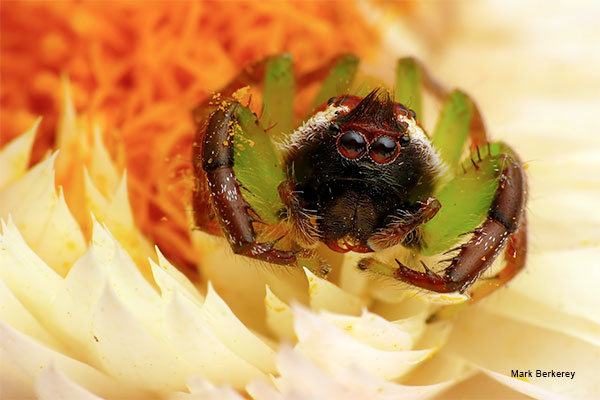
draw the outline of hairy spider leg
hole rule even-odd
[[[504,249],[507,244],[509,237],[519,229],[522,216],[524,212],[526,193],[525,189],[526,185],[525,177],[520,163],[509,155],[503,155],[504,165],[494,198],[486,219],[482,225],[476,229],[470,240],[459,248],[459,253],[451,259],[451,263],[440,275],[428,270],[424,273],[415,271],[398,262],[399,268],[394,271],[393,277],[419,287],[438,292],[463,292],[474,283]],[[508,265],[513,269],[520,269],[520,266]],[[522,236],[516,239],[523,241]]]
[[[207,99],[195,108],[192,113],[198,127],[193,148],[193,163],[196,185],[193,195],[194,211],[194,219],[197,227],[212,234],[218,235],[220,231],[220,224],[215,218],[209,196],[210,191],[202,165],[202,147],[209,117],[216,108],[231,98],[234,92],[243,87],[264,82],[263,91],[264,119],[269,126],[274,126],[273,134],[258,133],[248,140],[246,148],[251,146],[251,150],[239,151],[239,158],[236,163],[252,164],[253,148],[259,148],[258,142],[266,140],[270,137],[272,141],[281,142],[286,134],[291,133],[292,103],[294,96],[294,79],[291,56],[286,54],[267,57],[251,64],[245,68],[227,85],[218,92],[218,97]],[[337,94],[336,87],[342,91],[347,85],[339,85],[339,81],[351,81],[359,60],[351,54],[344,54],[333,58],[315,69],[297,77],[296,86],[303,87],[319,81],[326,81],[317,97]],[[247,199],[255,208],[270,203],[277,213],[284,206],[275,198],[261,199],[256,195],[259,205],[253,203],[252,199]],[[259,182],[246,181],[246,177],[237,176],[243,185],[254,193],[261,190],[257,188],[266,186],[259,176]],[[275,148],[275,155],[279,161],[279,154]],[[272,218],[262,216],[272,223]],[[247,179],[251,180],[255,174]],[[273,188],[277,188],[278,181]],[[242,153],[247,154],[246,158]]]
[[[525,177],[520,162],[512,150],[502,143],[488,144],[484,124],[475,103],[463,92],[456,90],[447,95],[434,132],[433,144],[450,169],[447,183],[441,185],[434,195],[443,205],[435,217],[423,224],[420,244],[422,255],[434,255],[454,246],[465,232],[474,232],[473,237],[464,245],[452,250],[460,250],[459,254],[451,259],[451,263],[440,276],[424,265],[425,273],[409,269],[398,261],[398,267],[391,266],[372,258],[361,259],[359,268],[398,279],[419,287],[439,292],[465,291],[491,264],[508,243],[508,261],[504,269],[493,279],[488,280],[488,284],[472,295],[477,298],[489,293],[500,283],[510,280],[523,267],[526,251],[526,228],[524,223],[526,187]],[[398,63],[395,101],[408,103],[414,108],[421,109],[421,95],[414,92],[421,90],[423,74],[417,62],[411,59],[403,59]],[[462,166],[462,174],[458,167],[468,139],[476,146],[477,160],[471,158],[471,165]],[[488,153],[483,159],[479,146],[487,144]],[[509,227],[503,223],[507,219],[515,223]],[[485,223],[475,229],[483,218]]]
[[[194,197],[194,209],[207,211],[194,213],[196,224],[203,229],[216,234],[220,226],[236,253],[270,262],[287,265],[299,264],[320,275],[328,273],[328,266],[310,250],[285,251],[274,248],[276,240],[258,244],[253,222],[278,223],[282,218],[282,211],[294,201],[283,203],[278,191],[278,185],[286,180],[279,154],[273,142],[279,141],[292,131],[292,102],[294,94],[294,86],[292,62],[290,55],[280,55],[266,58],[248,67],[220,92],[220,98],[205,101],[193,111],[199,126],[193,156],[197,187]],[[300,86],[307,85],[320,80],[324,81],[315,102],[320,102],[319,98],[331,97],[346,91],[352,81],[358,65],[358,59],[352,55],[341,55],[310,72],[300,76],[297,81]],[[263,121],[274,127],[275,134],[267,134],[256,117],[248,108],[228,99],[239,88],[263,81]],[[218,221],[209,215],[208,209],[216,211]],[[210,192],[212,201],[207,197]]]
[[[234,144],[235,130],[240,119],[238,110],[246,108],[235,102],[230,102],[220,107],[211,115],[204,139],[202,154],[202,166],[206,174],[214,209],[221,223],[221,227],[235,253],[278,264],[290,265],[295,263],[296,258],[293,252],[274,249],[275,242],[258,243],[253,225],[257,220],[251,213],[256,215],[250,204],[245,200],[242,194],[242,186],[233,170],[234,164]]]
[[[401,244],[406,240],[408,234],[412,232],[421,225],[433,218],[441,208],[440,202],[434,198],[430,197],[423,202],[420,202],[420,206],[418,210],[412,214],[399,216],[395,221],[371,236],[368,241],[369,247],[373,250],[377,251]]]

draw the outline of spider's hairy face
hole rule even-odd
[[[413,211],[417,206],[416,202],[427,197],[432,191],[437,177],[441,174],[444,167],[421,128],[416,123],[414,113],[401,104],[395,103],[387,95],[375,90],[365,97],[345,96],[331,99],[324,111],[318,113],[293,133],[286,147],[287,153],[286,161],[288,178],[296,184],[296,190],[304,208],[316,214],[316,222],[321,240],[337,251],[371,251],[367,243],[369,237],[386,226],[389,222]]]

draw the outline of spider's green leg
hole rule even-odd
[[[235,253],[274,263],[288,265],[296,263],[294,252],[274,249],[275,242],[257,243],[253,222],[260,221],[279,222],[279,213],[283,206],[277,192],[277,186],[285,177],[277,158],[271,142],[254,115],[250,110],[236,102],[223,102],[210,116],[203,140],[201,162],[194,161],[197,168],[199,163],[206,176],[215,211],[225,234]]]
[[[487,210],[486,217],[482,224],[473,231],[473,235],[466,243],[451,251],[455,250],[459,253],[450,259],[450,265],[439,274],[430,271],[420,272],[410,269],[398,262],[399,267],[394,274],[395,278],[419,287],[438,292],[464,291],[474,283],[504,249],[512,234],[525,235],[524,228],[520,226],[523,215],[526,196],[526,180],[519,160],[505,152],[499,156],[487,158],[492,166],[495,162],[500,172],[491,204]],[[439,214],[426,225],[423,231],[423,246],[427,249],[427,240],[431,238],[432,231],[430,227],[441,222],[437,221]],[[524,236],[517,236],[514,240],[523,242],[518,250],[524,253],[525,249]],[[483,162],[473,162],[473,168],[478,172],[482,171],[480,165],[487,164]],[[460,214],[465,211],[465,207],[457,207],[455,211]],[[519,265],[508,266],[516,270],[520,269]],[[462,202],[466,199],[461,196]]]
[[[459,241],[465,232],[473,231],[484,219],[492,203],[502,168],[502,158],[500,157],[506,146],[500,143],[494,143],[474,154],[461,165],[452,179],[434,193],[434,197],[443,205],[435,217],[422,226],[420,246],[423,255],[428,256],[438,254],[452,247]]]
[[[454,90],[448,96],[444,102],[441,113],[435,128],[432,141],[434,148],[438,150],[442,158],[448,165],[452,166],[456,165],[461,158],[468,137],[470,139],[472,147],[476,148],[488,143],[486,132],[481,115],[476,105],[468,95],[458,90]]]
[[[205,231],[214,234],[219,234],[220,229],[212,208],[209,194],[210,190],[208,186],[206,174],[202,168],[202,152],[206,129],[210,118],[218,107],[222,109],[229,107],[228,102],[236,91],[243,87],[257,84],[275,74],[271,72],[279,65],[284,64],[286,59],[290,59],[285,55],[276,55],[259,60],[247,66],[229,83],[213,96],[208,98],[197,106],[192,112],[193,116],[198,128],[193,146],[193,155],[194,173],[196,177],[196,185],[193,195],[195,225]]]
[[[348,91],[352,84],[357,71],[358,70],[359,60],[355,55],[347,54],[339,57],[332,63],[326,67],[328,68],[328,73],[313,103],[310,113],[311,116],[313,114],[313,110],[325,103],[331,98],[344,94],[349,94]]]
[[[422,226],[420,242],[421,252],[425,256],[438,254],[454,246],[465,233],[473,233],[473,237],[464,244],[447,252],[457,251],[458,254],[450,259],[451,263],[440,275],[423,265],[424,272],[418,272],[408,268],[399,262],[397,266],[392,266],[371,258],[362,260],[359,268],[407,282],[415,286],[439,292],[465,291],[493,262],[506,247],[506,266],[494,277],[488,280],[471,294],[473,299],[481,298],[512,278],[524,265],[527,246],[525,214],[526,181],[520,162],[509,147],[501,143],[493,143],[485,150],[488,154],[481,154],[481,159],[476,155],[464,165],[465,171],[460,173],[435,196],[443,206],[434,218]]]
[[[414,111],[419,119],[423,120],[422,111],[422,76],[421,69],[417,61],[413,58],[408,57],[399,60],[396,69],[396,74],[394,92],[394,101],[404,105]]]
[[[281,167],[275,148],[255,114],[247,108],[237,103],[231,103],[233,110],[233,119],[230,124],[227,138],[223,141],[222,145],[231,147],[234,161],[233,169],[237,178],[245,190],[244,197],[264,222],[275,223],[280,221],[280,213],[284,206],[280,199],[277,187],[285,178],[285,174]]]
[[[288,54],[270,57],[267,62],[264,77],[263,100],[263,110],[261,118],[261,123],[269,130],[269,135],[274,142],[281,142],[283,138],[291,132],[293,128],[293,102],[295,90],[294,84],[293,63],[292,57]]]

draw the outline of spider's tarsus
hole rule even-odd
[[[277,123],[276,122],[274,123],[268,127],[264,129],[266,133],[267,132],[270,131],[272,129],[276,126],[277,126]]]
[[[420,262],[424,269],[427,276],[434,279],[439,278],[438,274],[433,271],[434,270],[429,269],[427,265],[422,261],[420,261]]]
[[[475,168],[475,169],[479,170],[480,168],[477,164],[473,159],[474,158],[470,158],[470,160],[472,164]]]
[[[446,255],[455,251],[462,250],[463,246],[461,245],[462,246],[458,246],[450,249],[442,253],[442,255]]]

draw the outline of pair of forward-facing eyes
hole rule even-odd
[[[395,160],[400,152],[401,147],[405,147],[410,143],[410,139],[407,133],[403,134],[396,139],[387,135],[381,135],[376,137],[373,141],[369,143],[363,134],[354,130],[349,130],[339,134],[337,138],[337,150],[345,158],[354,160],[363,157],[366,153],[375,162],[379,164],[386,164]]]

